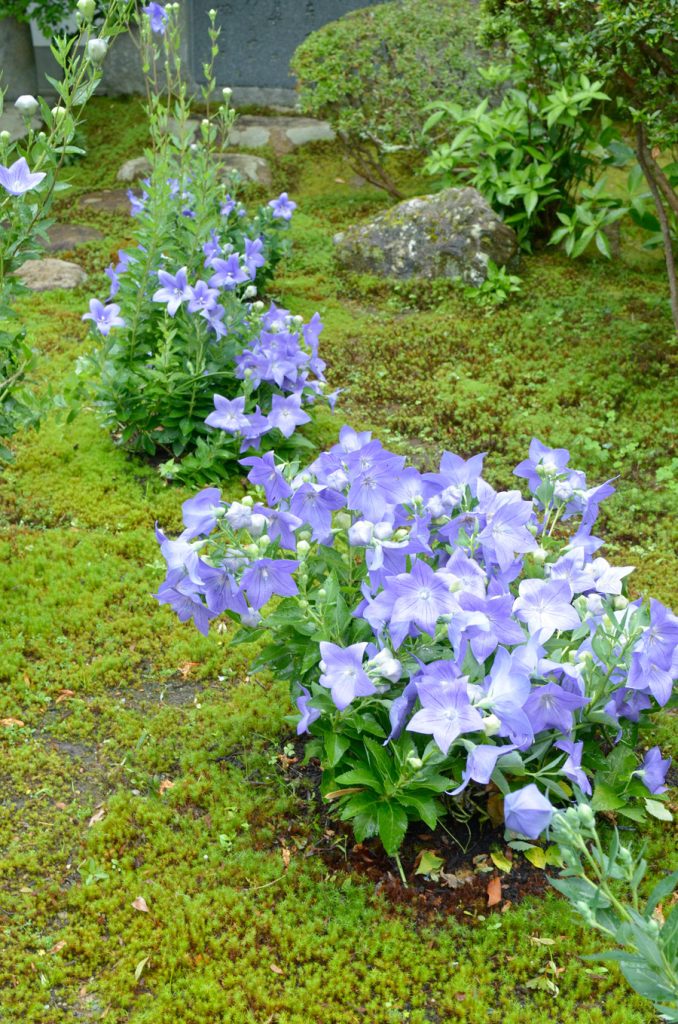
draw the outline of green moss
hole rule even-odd
[[[16,438],[16,461],[0,477],[0,715],[24,724],[0,727],[0,937],[0,1020],[50,1024],[104,1019],[110,1024],[213,1024],[214,1020],[238,1024],[426,1024],[432,1022],[527,1024],[648,1024],[648,1005],[631,994],[614,969],[604,972],[579,958],[599,946],[555,895],[464,926],[390,904],[369,882],[330,870],[312,853],[319,826],[278,772],[278,755],[289,733],[285,687],[247,674],[251,650],[229,646],[229,634],[212,631],[207,639],[176,620],[150,597],[162,576],[152,531],[154,519],[176,531],[187,492],[163,485],[151,467],[125,455],[85,409],[72,423],[50,416],[39,432]],[[277,282],[276,300],[307,316],[319,308],[326,325],[321,339],[331,387],[344,386],[340,412],[317,425],[318,438],[331,438],[344,420],[369,429],[430,465],[443,445],[467,454],[487,449],[490,479],[506,485],[532,434],[569,447],[594,480],[620,474],[619,489],[601,528],[616,558],[637,562],[639,588],[669,599],[675,586],[675,546],[670,543],[671,482],[658,473],[676,452],[670,417],[672,350],[661,270],[541,256],[525,263],[525,298],[487,316],[447,284],[410,285],[336,276],[332,260],[332,233],[385,207],[383,197],[370,187],[352,185],[343,157],[323,143],[275,163],[276,182],[299,201],[294,254]],[[40,351],[39,386],[59,390],[87,340],[80,316],[91,290],[104,288],[103,266],[130,233],[127,219],[99,217],[107,238],[77,251],[92,275],[87,291],[33,295],[22,304],[33,342]],[[118,161],[138,153],[144,131],[135,102],[100,100],[91,107],[88,157],[72,169],[79,189],[113,185]],[[655,869],[668,860],[668,838],[658,823],[646,835]],[[671,719],[660,715],[656,740],[671,748]],[[115,113],[118,129],[111,153],[105,128]],[[534,985],[544,977],[557,981],[559,997]],[[147,900],[148,914],[131,906],[138,895]],[[226,489],[234,497],[243,485],[235,478]],[[293,854],[285,871],[282,844]]]

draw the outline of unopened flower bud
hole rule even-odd
[[[36,113],[39,108],[38,100],[33,96],[29,94],[25,94],[18,97],[14,104],[15,108],[24,116],[29,117]]]
[[[326,598],[327,596],[327,592],[325,588],[322,587],[318,589],[317,593],[317,597],[322,600]]]
[[[264,307],[264,303],[261,301],[257,301],[252,304],[252,310],[257,313],[263,311]]]
[[[222,89],[222,95],[224,99],[224,100],[228,101],[232,95],[232,89],[229,87],[225,87],[223,88]]]
[[[543,564],[547,557],[547,551],[543,547],[539,546],[537,549],[532,552],[532,559],[539,564]]]
[[[592,826],[595,821],[595,815],[591,807],[587,804],[581,804],[578,808],[579,817],[583,825],[588,826]]]
[[[410,755],[407,759],[407,764],[415,770],[419,770],[423,767],[423,763],[422,759],[416,756],[412,756]]]
[[[78,0],[77,7],[77,11],[84,20],[89,21],[93,18],[96,9],[95,0]]]
[[[259,549],[257,544],[251,543],[244,546],[244,550],[246,554],[252,557],[257,557],[259,554]]]
[[[57,105],[51,109],[51,113],[56,123],[60,123],[64,118],[66,114],[66,110],[62,107]]]
[[[482,728],[487,737],[495,736],[500,731],[501,723],[496,715],[491,714],[483,718]]]
[[[341,530],[345,531],[349,529],[351,525],[351,517],[349,513],[345,512],[339,512],[336,516],[334,521],[337,528]]]
[[[86,52],[88,57],[94,65],[98,65],[102,64],[108,51],[108,43],[103,39],[99,38],[95,38],[88,41],[86,48]]]
[[[210,123],[209,119],[204,117],[201,121],[201,125],[204,127],[209,127]]]
[[[264,533],[260,536],[258,540],[258,544],[259,548],[263,550],[267,548],[271,541],[270,536]]]
[[[241,504],[243,505],[252,506],[254,502],[252,496],[250,495],[245,495],[241,500]]]
[[[268,524],[268,521],[264,515],[260,513],[253,513],[249,531],[252,537],[260,537]]]
[[[375,525],[373,534],[376,539],[381,540],[386,540],[392,536],[393,532],[393,528],[391,524],[386,522],[382,522]]]
[[[208,12],[208,16],[212,19],[216,17],[217,11],[213,8],[211,8]]]
[[[0,133],[0,140],[2,143],[6,143],[10,141],[11,137],[10,132],[6,130],[2,130]]]
[[[252,629],[257,626],[261,620],[261,614],[257,611],[253,609],[250,609],[246,612],[241,614],[241,624]]]
[[[253,298],[257,295],[257,289],[256,285],[252,284],[247,287],[243,293],[243,299],[246,300]]]
[[[308,542],[304,540],[299,540],[296,546],[296,550],[299,555],[303,556],[307,554],[310,550],[310,546]]]
[[[613,600],[613,605],[616,610],[623,610],[627,607],[629,603],[628,599],[623,595],[616,595]]]
[[[348,531],[348,537],[349,545],[354,547],[361,546],[365,546],[370,544],[373,536],[374,528],[373,524],[366,520],[360,520],[352,525]]]

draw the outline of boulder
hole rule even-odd
[[[405,200],[366,223],[351,227],[334,237],[336,261],[346,270],[399,279],[420,278],[442,278],[457,279],[477,288],[486,279],[488,261],[515,268],[518,260],[518,243],[514,231],[499,218],[475,188],[447,188],[436,194]]]
[[[269,187],[272,183],[272,173],[269,163],[263,158],[252,154],[230,153],[223,153],[218,158],[219,163],[226,174],[235,173],[250,181]]]
[[[38,292],[56,289],[73,289],[84,283],[87,279],[87,274],[75,263],[53,258],[45,258],[25,262],[16,272],[23,284],[31,290]]]
[[[117,180],[126,183],[130,183],[147,177],[151,174],[152,168],[150,161],[144,156],[140,156],[126,161],[120,168],[117,173]]]

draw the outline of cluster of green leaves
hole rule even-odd
[[[0,308],[0,460],[10,459],[12,455],[11,450],[2,443],[2,439],[11,437],[18,428],[36,425],[40,417],[40,404],[32,392],[25,383],[26,378],[35,365],[35,354],[26,339],[26,331],[18,321],[14,312],[8,307]]]
[[[618,945],[621,949],[593,955],[590,959],[615,961],[628,982],[636,992],[653,1002],[662,1019],[672,1024],[678,1023],[678,909],[674,908],[665,919],[660,907],[661,901],[672,895],[678,883],[678,870],[656,883],[646,901],[641,902],[640,891],[647,869],[647,863],[643,856],[622,845],[616,829],[605,849],[596,828],[593,805],[582,804],[555,816],[551,827],[552,835],[558,844],[564,867],[559,878],[551,878],[551,884],[567,898],[589,926],[601,932]]]
[[[421,151],[421,134],[427,104],[442,94],[454,94],[462,104],[471,102],[486,91],[478,70],[486,58],[473,43],[480,19],[476,5],[466,0],[397,0],[350,13],[309,35],[293,55],[292,68],[298,79],[302,109],[309,114],[327,119],[332,124],[356,170],[368,180],[398,197],[401,193],[385,164],[388,154],[399,151]]]
[[[43,32],[48,36],[63,23],[76,7],[77,0],[4,0],[0,5],[0,18],[14,18],[23,22],[35,20]]]
[[[611,255],[605,230],[628,211],[620,198],[608,194],[600,165],[626,163],[633,151],[623,144],[618,128],[601,110],[608,98],[599,81],[593,81],[584,74],[571,74],[560,79],[555,65],[545,83],[536,83],[532,78],[524,40],[514,35],[512,64],[493,67],[484,73],[491,82],[505,86],[501,102],[492,107],[486,99],[473,109],[466,109],[457,101],[436,103],[424,129],[426,133],[439,132],[442,125],[448,124],[453,137],[435,147],[426,162],[426,170],[446,185],[464,182],[472,184],[516,232],[522,248],[530,252],[535,241],[565,242],[566,251],[573,256],[580,255],[593,240],[604,255]]]

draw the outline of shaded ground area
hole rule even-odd
[[[178,623],[150,597],[162,576],[151,524],[178,529],[184,491],[163,486],[151,467],[127,458],[85,409],[70,425],[50,419],[38,434],[17,438],[15,462],[0,479],[0,721],[0,789],[0,1023],[63,1024],[104,1020],[111,1024],[387,1024],[441,1022],[523,1024],[648,1024],[649,1009],[610,971],[580,958],[599,945],[522,862],[507,875],[497,869],[490,854],[505,852],[500,836],[487,835],[462,853],[442,835],[415,834],[407,851],[408,891],[397,880],[396,867],[369,845],[356,849],[313,798],[313,779],[296,784],[289,751],[288,694],[281,684],[247,675],[251,652],[214,629],[207,638]],[[619,491],[601,528],[615,559],[638,564],[637,586],[670,601],[677,576],[669,523],[676,487],[664,471],[676,457],[670,380],[675,367],[661,266],[628,247],[623,263],[570,262],[553,255],[526,261],[524,298],[489,315],[446,286],[389,288],[379,281],[339,279],[331,264],[331,232],[384,206],[385,198],[357,183],[335,147],[319,145],[273,161],[277,190],[287,189],[299,204],[294,255],[273,288],[275,300],[309,316],[318,307],[327,324],[322,340],[331,386],[344,386],[342,419],[376,430],[385,440],[429,461],[444,445],[465,454],[487,449],[490,480],[506,483],[532,435],[573,448],[574,461],[597,480],[620,473]],[[35,295],[23,303],[34,343],[41,353],[40,377],[58,390],[88,341],[80,318],[91,294],[105,290],[104,268],[130,238],[131,222],[122,214],[76,210],[78,195],[115,185],[117,167],[143,149],[143,125],[136,102],[95,101],[87,130],[88,158],[69,169],[76,190],[57,212],[60,221],[85,223],[105,233],[71,254],[90,274],[91,290]],[[420,850],[438,851],[447,875],[472,876],[456,889],[411,873]],[[669,863],[670,838],[655,824],[645,835],[656,874]],[[672,719],[662,715],[652,740],[671,746]],[[488,913],[488,883],[500,877],[502,901]],[[231,497],[242,492],[236,475],[223,488]],[[339,428],[339,419],[322,427],[329,440]]]

